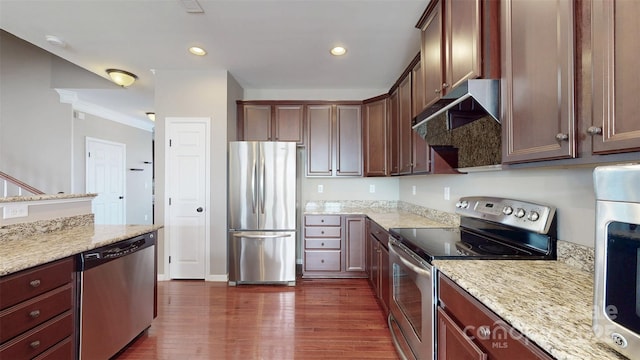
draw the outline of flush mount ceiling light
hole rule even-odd
[[[145,113],[148,118],[152,121],[155,121],[156,119],[155,113],[153,112],[147,112]]]
[[[189,52],[195,55],[199,56],[203,56],[207,54],[206,50],[200,47],[194,46],[189,48]]]
[[[336,46],[330,50],[330,53],[335,56],[341,56],[347,53],[347,49],[341,46]]]
[[[114,83],[115,83],[123,87],[127,87],[134,83],[138,77],[134,74],[123,70],[115,69],[107,69],[106,71]]]

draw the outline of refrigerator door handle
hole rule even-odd
[[[277,234],[261,235],[257,235],[242,233],[237,233],[233,234],[234,237],[247,238],[257,239],[264,238],[285,238],[293,236],[290,234]]]
[[[256,186],[257,168],[257,163],[254,158],[253,170],[251,182],[252,190],[252,211],[255,215],[256,211],[256,200],[257,196],[256,192],[257,188]]]
[[[262,167],[260,180],[261,182],[261,187],[260,185],[261,193],[261,202],[260,200],[261,213],[264,214],[265,212],[265,191],[266,193],[265,184],[265,172],[266,170],[265,165],[265,161],[264,157],[261,157],[261,167]]]

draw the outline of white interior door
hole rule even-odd
[[[209,132],[210,118],[167,118],[166,129],[167,139],[167,167],[166,185],[168,196],[168,219],[165,226],[169,244],[169,278],[174,279],[205,279],[205,272],[208,267],[209,239],[209,226],[208,205],[210,177],[209,168],[209,159],[210,137]]]
[[[125,224],[125,169],[126,165],[125,160],[126,148],[125,144],[87,137],[86,140],[86,192],[98,194],[92,202],[92,210],[94,214],[96,224]]]

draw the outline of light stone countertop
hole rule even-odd
[[[0,277],[22,270],[77,254],[92,249],[124,240],[162,228],[158,225],[85,225],[62,230],[44,233],[22,238],[18,240],[0,238]]]
[[[348,215],[365,215],[387,230],[391,228],[419,228],[424,227],[428,228],[445,227],[453,227],[453,225],[446,224],[429,218],[412,213],[407,211],[391,208],[361,207],[306,207],[304,213],[308,215],[327,215],[331,214]]]
[[[59,200],[74,199],[93,198],[98,195],[94,193],[88,193],[86,194],[44,194],[38,195],[20,196],[4,197],[0,197],[0,203],[24,202],[35,201]]]
[[[561,360],[614,359],[627,359],[605,345],[596,342],[591,327],[592,318],[593,274],[573,267],[558,261],[533,261],[513,260],[509,261],[455,260],[437,260],[433,263],[442,273],[450,278],[512,326],[554,357]]]

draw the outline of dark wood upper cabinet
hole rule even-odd
[[[247,102],[238,102],[239,128],[238,139],[246,141],[293,141],[300,145],[304,144],[304,104],[282,104],[274,102],[260,101],[254,104]]]
[[[388,148],[389,146],[387,109],[389,100],[388,96],[384,96],[370,100],[365,100],[364,109],[363,129],[364,163],[364,176],[385,176],[389,175],[388,157],[391,153]]]
[[[387,113],[389,125],[389,147],[388,151],[389,153],[390,175],[398,175],[400,166],[399,167],[400,155],[400,128],[399,97],[399,91],[397,87],[391,92],[389,99],[388,113]]]
[[[640,112],[640,103],[637,98],[640,91],[640,85],[637,74],[637,63],[640,52],[640,43],[637,39],[637,34],[640,34],[640,1],[617,1],[593,0],[591,12],[592,22],[591,37],[592,41],[593,97],[593,106],[592,123],[582,127],[586,134],[592,137],[592,151],[596,154],[605,154],[640,150],[640,122],[637,117]]]
[[[438,0],[430,3],[416,26],[421,30],[421,62],[424,99],[421,106],[417,105],[420,111],[438,100],[467,79],[478,78],[498,78],[500,74],[500,45],[499,38],[500,30],[498,25],[499,7],[498,0]]]
[[[572,1],[524,1],[502,0],[501,4],[502,50],[503,74],[502,89],[502,112],[501,117],[503,134],[502,163],[514,163],[575,157],[576,153],[574,86],[574,10]]]
[[[399,168],[398,175],[411,174],[413,167],[412,151],[413,133],[416,133],[412,128],[412,94],[411,90],[412,84],[411,74],[407,73],[398,86],[398,100],[399,106],[398,113],[399,119],[398,123],[399,141],[399,160],[398,158]]]
[[[307,176],[362,176],[362,125],[361,106],[344,104],[307,105]]]
[[[412,157],[413,167],[412,172],[413,174],[429,172],[429,168],[428,147],[426,142],[416,131],[412,131]],[[412,84],[412,118],[418,115],[424,107],[424,81],[423,83],[421,60],[418,60],[413,67],[411,72]]]

